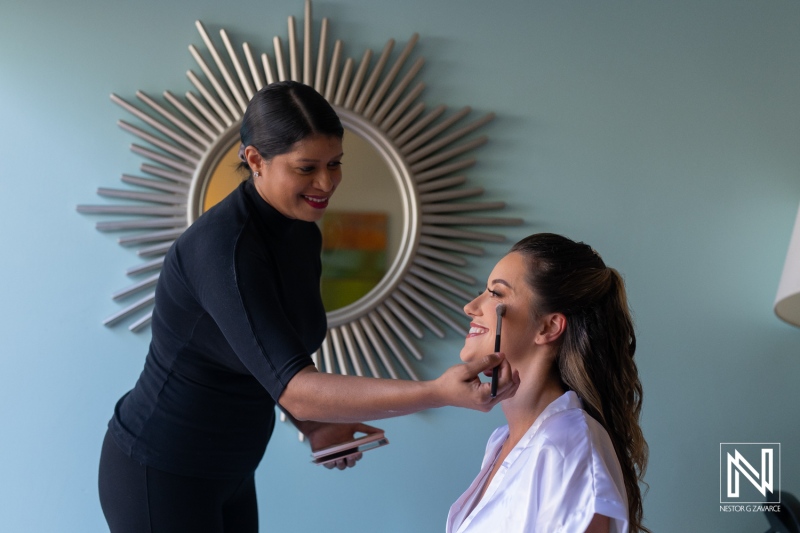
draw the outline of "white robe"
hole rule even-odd
[[[447,521],[446,533],[584,532],[595,514],[611,517],[610,533],[628,533],[628,509],[623,477],[612,443],[605,429],[582,409],[581,401],[574,392],[569,391],[552,402],[540,415],[501,465],[480,501],[475,503],[496,460],[502,445],[508,436],[508,425],[496,429],[488,441],[481,471],[465,493],[451,506]]]

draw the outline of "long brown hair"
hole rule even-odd
[[[614,446],[622,470],[628,501],[631,532],[650,531],[642,525],[643,516],[642,495],[640,487],[648,460],[648,447],[639,424],[642,402],[642,388],[634,358],[636,339],[623,280],[615,269],[607,267],[597,252],[584,243],[578,243],[559,235],[543,233],[529,236],[515,244],[511,250],[524,256],[528,262],[528,282],[535,293],[533,314],[563,313],[567,321],[557,356],[561,379],[566,387],[574,391],[583,401],[585,410],[606,429]]]

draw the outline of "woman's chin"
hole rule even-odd
[[[459,356],[462,362],[468,362],[469,358],[469,356],[465,348],[462,348],[461,352],[460,352]]]
[[[479,354],[474,353],[474,350],[470,349],[466,346],[464,346],[461,351],[459,355],[460,359],[464,362],[468,362],[475,359]]]

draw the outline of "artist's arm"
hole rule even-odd
[[[280,405],[298,420],[313,420],[331,422],[356,422],[400,416],[431,408],[450,406],[464,407],[486,412],[499,402],[514,395],[519,382],[518,374],[512,372],[504,357],[498,353],[490,355],[451,367],[435,380],[423,381],[397,380],[338,375],[318,372],[314,366],[308,366],[298,372],[289,382],[279,400]],[[500,364],[500,379],[497,397],[491,398],[490,383],[482,383],[478,376]]]

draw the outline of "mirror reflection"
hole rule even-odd
[[[403,224],[401,192],[389,166],[376,149],[364,138],[346,129],[343,141],[343,179],[319,224],[323,237],[321,294],[326,311],[331,312],[358,301],[380,282],[398,255]],[[202,204],[204,212],[220,201],[241,183],[242,175],[237,172],[239,143],[238,139],[225,153],[213,171],[206,185]]]

